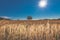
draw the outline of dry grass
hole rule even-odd
[[[44,22],[42,25],[41,23],[39,24],[35,23],[37,24],[30,24],[24,23],[26,24],[21,24],[13,23],[7,24],[0,26],[0,40],[60,40],[60,24],[55,23],[51,24],[49,24],[48,21],[45,25]]]

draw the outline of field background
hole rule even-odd
[[[0,40],[60,40],[60,20],[21,20],[19,21],[20,20],[15,21],[17,20],[13,21],[15,20],[1,20],[0,23]]]

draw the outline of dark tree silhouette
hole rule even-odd
[[[32,17],[30,16],[27,17],[28,20],[32,20]]]

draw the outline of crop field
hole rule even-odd
[[[11,21],[4,20],[0,21],[0,40],[60,40],[60,20],[46,20],[38,21],[40,20],[36,21]]]

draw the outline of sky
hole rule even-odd
[[[38,5],[39,1],[42,1],[40,0],[0,0],[0,16],[5,17],[10,17],[12,19],[26,19],[27,16],[32,16],[33,19],[39,19],[52,18],[59,18],[60,16],[60,0],[47,0],[47,6],[44,8],[39,7]]]

